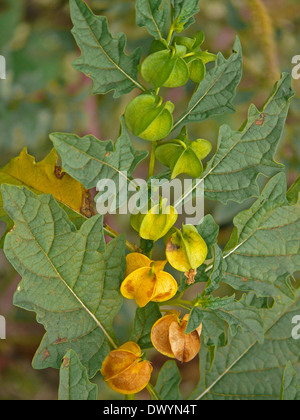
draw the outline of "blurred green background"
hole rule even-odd
[[[70,21],[68,0],[0,0],[0,54],[7,59],[7,79],[0,82],[0,163],[2,167],[26,145],[30,154],[40,160],[52,149],[48,134],[55,131],[73,132],[79,135],[92,134],[101,139],[116,139],[119,131],[118,121],[130,99],[135,96],[136,92],[114,101],[111,93],[102,97],[90,96],[91,81],[72,68],[72,63],[79,53],[70,32],[72,25]],[[205,47],[215,53],[221,50],[226,57],[230,54],[236,33],[241,39],[244,51],[244,75],[235,100],[236,113],[191,126],[191,138],[206,138],[216,145],[220,124],[227,123],[237,130],[246,118],[248,106],[252,102],[261,107],[282,71],[291,72],[293,56],[300,54],[300,4],[297,0],[201,0],[196,24],[186,32],[191,34],[200,29],[206,33]],[[36,323],[34,314],[20,310],[12,305],[12,297],[20,278],[6,260],[4,254],[0,250],[0,314],[7,318],[7,340],[0,340],[0,399],[57,399],[58,372],[54,370],[34,371],[31,366],[31,361],[44,332],[42,327]],[[146,52],[151,40],[146,31],[135,26],[134,0],[88,0],[89,4],[96,14],[104,14],[108,17],[112,33],[125,32],[128,38],[128,53],[141,44]],[[296,96],[292,103],[288,121],[277,159],[286,165],[288,184],[292,184],[299,174],[300,162],[300,81],[294,81]],[[249,206],[249,202],[239,205],[232,203],[226,206],[213,202],[206,202],[206,213],[211,213],[221,226],[219,242],[222,247],[231,233],[233,217],[244,208]],[[136,305],[130,301],[125,304],[115,323],[117,333],[121,340],[127,340],[130,334]],[[180,367],[183,378],[181,388],[185,396],[192,390],[198,379],[197,373],[198,357],[192,362]],[[186,88],[168,90],[168,97],[176,103],[176,113],[181,114],[193,90],[193,85],[189,84]],[[124,219],[108,218],[107,222],[119,232],[126,232],[133,243],[137,239]],[[120,398],[104,384],[99,376],[94,379],[100,384],[100,399]],[[147,356],[155,365],[154,380],[159,369],[167,359],[151,350]],[[136,177],[145,177],[147,173],[147,161],[136,172]],[[145,149],[145,142],[134,139],[135,147],[140,150]],[[224,287],[220,293],[229,294],[233,292]],[[139,394],[139,398],[148,398],[147,392]],[[157,256],[163,253],[163,246],[156,251]]]

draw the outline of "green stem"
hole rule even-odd
[[[125,400],[135,400],[135,394],[129,394],[131,395],[126,395],[125,398]]]
[[[156,159],[155,158],[155,151],[158,143],[154,142],[152,144],[150,160],[149,168],[149,172],[148,179],[152,177],[154,175],[155,163]]]
[[[166,41],[168,45],[170,45],[174,31],[174,26],[172,23],[170,30]]]
[[[193,303],[190,301],[179,299],[175,299],[166,302],[162,302],[162,303],[158,305],[163,306],[176,306],[181,307],[185,309],[189,310],[193,307]]]
[[[148,391],[151,397],[155,400],[159,400],[159,397],[152,385],[149,382],[147,386],[146,387],[146,388]]]

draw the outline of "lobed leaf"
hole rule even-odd
[[[277,163],[274,159],[282,134],[289,109],[290,99],[294,94],[291,85],[291,78],[290,74],[284,74],[281,79],[276,85],[270,97],[260,112],[253,104],[249,110],[247,121],[239,131],[233,131],[227,124],[221,127],[219,135],[218,147],[215,155],[208,164],[202,178],[196,181],[192,189],[184,194],[189,200],[192,193],[197,194],[198,188],[201,194],[204,188],[205,198],[217,200],[225,204],[230,200],[240,203],[251,197],[259,196],[259,188],[256,180],[259,174],[271,177],[283,170],[284,166]],[[177,207],[183,200],[182,199],[176,203]],[[297,190],[295,186],[295,196]]]
[[[148,154],[146,151],[138,152],[133,148],[130,137],[124,122],[122,118],[122,131],[120,136],[115,144],[111,141],[101,141],[91,135],[80,138],[76,134],[56,133],[51,134],[50,138],[61,157],[64,168],[72,177],[80,182],[89,189],[96,187],[99,181],[106,179],[114,181],[117,189],[119,185],[127,185],[136,167]]]
[[[43,195],[37,196],[27,189],[3,184],[2,190],[4,209],[15,224],[14,230],[7,235],[4,247],[5,255],[22,278],[14,297],[14,304],[27,310],[36,312],[38,322],[44,325],[46,333],[33,360],[33,366],[38,369],[50,367],[59,368],[63,357],[68,350],[73,349],[77,354],[82,364],[87,368],[89,377],[93,376],[99,369],[111,346],[115,346],[112,323],[121,306],[123,300],[119,290],[125,268],[125,241],[123,236],[116,238],[106,246],[103,234],[103,216],[95,216],[87,220],[78,231],[51,195]]]
[[[256,308],[250,307],[247,303],[245,295],[240,301],[235,300],[234,296],[230,298],[211,298],[203,308],[193,308],[190,314],[186,332],[187,333],[200,326],[199,321],[203,323],[202,333],[205,338],[205,342],[211,345],[218,346],[221,336],[226,336],[226,326],[230,327],[231,335],[234,336],[237,334],[239,328],[241,328],[245,334],[252,334],[259,342],[263,342],[264,337],[263,326],[261,317]]]
[[[300,341],[291,338],[292,318],[300,311],[300,296],[298,291],[294,303],[286,299],[281,303],[276,305],[271,309],[261,311],[264,322],[265,341],[261,344],[250,334],[244,334],[240,331],[236,336],[230,339],[226,347],[220,348],[215,354],[214,364],[211,366],[209,350],[203,347],[200,356],[201,379],[197,388],[190,398],[200,400],[279,400],[282,390],[282,378],[287,362],[291,362],[299,380],[300,376],[300,365],[299,361]]]
[[[290,74],[284,74],[281,80],[276,85],[272,94],[260,112],[253,104],[249,109],[248,118],[241,131],[234,131],[226,125],[221,127],[220,132],[217,152],[210,162],[203,176],[205,193],[206,198],[220,201],[225,204],[231,200],[239,203],[252,196],[258,196],[259,190],[256,180],[259,173],[270,177],[283,170],[283,166],[273,160],[283,131],[289,108],[290,99],[294,93],[291,87],[291,78]]]
[[[300,204],[290,205],[286,196],[286,174],[280,173],[270,180],[263,191],[260,197],[249,210],[244,211],[235,217],[234,222],[235,227],[230,242],[230,247],[226,247],[229,252],[224,255],[223,270],[223,281],[239,291],[254,291],[258,297],[272,297],[280,302],[284,295],[293,298],[293,291],[289,279],[296,271],[300,270]]]
[[[126,45],[126,35],[121,33],[114,39],[109,31],[107,18],[103,16],[96,16],[83,0],[70,0],[70,5],[71,17],[74,27],[72,31],[74,37],[82,53],[81,57],[76,60],[74,64],[74,68],[82,72],[94,81],[92,94],[106,94],[114,89],[114,97],[119,97],[130,92],[135,88],[145,90],[137,80],[137,69],[142,53],[141,49],[136,49],[130,57],[123,52]]]
[[[174,10],[176,25],[175,29],[179,33],[191,25],[195,22],[194,15],[199,12],[199,0],[172,0],[173,6],[174,6]]]
[[[162,40],[164,37],[164,32],[170,11],[169,3],[168,0],[136,0],[136,22],[139,27],[146,27],[149,33],[156,39]]]
[[[236,89],[240,82],[242,75],[242,48],[239,39],[237,38],[234,45],[233,53],[227,61],[220,52],[214,68],[208,70],[205,77],[194,94],[188,106],[187,110],[178,120],[174,125],[173,129],[179,128],[188,123],[193,122],[201,122],[212,116],[235,111],[232,102],[236,93]]]

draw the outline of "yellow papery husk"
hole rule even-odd
[[[163,302],[172,299],[176,294],[178,289],[178,285],[176,281],[171,274],[168,273],[163,271],[161,271],[156,274],[156,282],[153,294],[151,301],[156,302]]]
[[[118,376],[106,382],[109,387],[115,391],[125,395],[135,394],[143,390],[148,384],[150,380],[152,371],[153,369],[149,361],[142,361],[132,366]]]
[[[178,322],[179,313],[170,313],[159,319],[153,326],[151,332],[151,340],[154,347],[162,354],[166,356],[171,358],[175,358],[169,340],[169,329],[170,325],[174,322]]]
[[[183,363],[189,362],[199,353],[201,345],[200,341],[200,337],[202,329],[202,324],[194,331],[186,335],[185,332],[188,320],[188,315],[185,315],[182,321],[180,321],[178,313],[174,312],[166,315],[157,321],[153,326],[151,332],[151,340],[154,347],[162,354],[171,358],[175,358]]]
[[[163,302],[171,299],[176,295],[178,287],[176,280],[168,273],[163,271],[160,271],[156,274],[152,268],[145,267],[136,270],[126,277],[121,286],[121,294],[128,299],[135,299],[135,300],[139,307],[145,307],[150,301],[159,302]]]
[[[167,243],[166,248],[166,254],[168,262],[177,270],[181,272],[188,272],[191,270],[195,270],[203,264],[206,259],[208,251],[207,245],[194,226],[187,225],[182,227],[183,233],[178,230],[172,234]]]
[[[146,268],[144,267],[152,268],[150,267],[154,265],[154,269],[156,273],[163,270],[167,262],[167,260],[161,261],[153,261],[151,260],[146,256],[140,253],[131,253],[126,256],[126,265],[125,278],[130,274],[140,268]]]
[[[120,291],[123,296],[128,299],[134,299],[139,307],[143,307],[147,305],[150,301],[153,295],[156,283],[156,277],[151,268],[144,267],[146,268],[140,268],[128,275],[122,283]]]
[[[148,383],[150,379],[152,371],[152,367],[150,363],[146,361],[141,361],[141,357],[142,355],[140,347],[134,342],[127,342],[118,349],[111,351],[102,364],[101,373],[108,386],[117,392],[124,394],[133,394],[141,391]]]

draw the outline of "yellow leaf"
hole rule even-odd
[[[40,162],[36,163],[34,157],[28,154],[25,147],[19,156],[11,160],[5,167],[0,170],[0,184],[23,185],[38,194],[48,193],[53,195],[55,199],[78,213],[80,213],[85,192],[85,188],[78,182],[62,171],[57,165],[57,153],[54,148],[45,159]],[[2,198],[0,204],[2,208]]]

